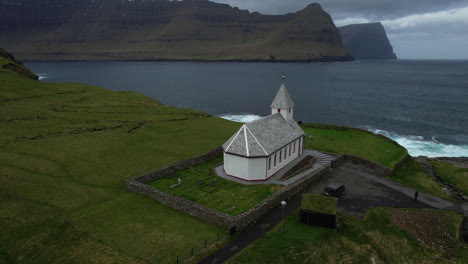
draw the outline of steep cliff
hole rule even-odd
[[[17,61],[13,55],[1,48],[0,49],[0,72],[6,72],[11,73],[18,74],[31,79],[38,80],[39,78],[38,76],[33,73],[27,68],[19,61]]]
[[[165,59],[172,60],[251,60],[274,61],[347,61],[353,59],[343,47],[340,35],[331,18],[318,4],[311,4],[301,11],[284,15],[264,15],[205,0],[170,1],[166,0],[136,0],[132,1],[110,0],[77,0],[61,1],[9,0],[12,4],[0,5],[0,44],[27,60],[126,60],[130,59],[143,60]]]
[[[342,27],[339,28],[343,42],[344,47],[357,59],[397,59],[387,35],[383,26],[381,23],[369,23],[367,24],[355,24]]]

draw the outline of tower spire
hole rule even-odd
[[[287,77],[283,74],[282,73],[282,78],[283,82],[274,99],[272,105],[271,103],[272,114],[279,113],[281,113],[286,120],[290,120],[293,119],[293,112],[294,104],[292,99],[289,94],[288,90],[284,82],[285,78]]]

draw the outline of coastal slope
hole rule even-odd
[[[26,60],[210,60],[233,61],[346,61],[353,60],[352,56],[343,48],[340,34],[331,17],[317,4],[312,4],[300,11],[283,15],[264,15],[205,0],[170,1],[166,0],[144,1],[105,1],[71,0],[66,2],[48,1],[41,2],[28,0],[19,5],[0,5],[0,44]]]
[[[345,26],[339,28],[343,42],[344,47],[357,59],[383,59],[387,60],[392,59],[397,59],[397,57],[393,50],[393,48],[383,26],[380,22],[375,23],[355,24]]]
[[[35,80],[37,80],[40,78],[36,74],[32,73],[29,69],[24,66],[23,63],[15,59],[15,58],[12,54],[1,48],[0,49],[0,72],[4,72],[11,73],[25,77]]]
[[[208,224],[139,195],[128,193],[124,188],[123,182],[128,178],[204,153],[220,145],[238,129],[240,125],[190,109],[181,109],[163,105],[157,101],[133,92],[116,92],[97,87],[76,83],[47,83],[26,78],[14,72],[0,70],[0,231],[2,238],[0,245],[0,263],[124,263],[128,264],[153,263],[175,263],[180,251],[187,251],[208,239],[209,249],[218,234],[224,234],[224,229]],[[220,243],[225,242],[220,235]]]

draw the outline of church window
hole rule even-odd
[[[282,161],[282,150],[280,150],[279,153],[279,163],[283,162]]]
[[[289,113],[291,113],[291,109],[289,109]]]
[[[277,155],[275,152],[274,159],[274,167],[276,167]]]
[[[271,155],[268,160],[268,170],[271,170]]]
[[[293,146],[293,153],[296,153],[296,141],[294,141]]]
[[[299,152],[299,156],[301,153],[301,147],[302,139],[303,138],[299,139],[299,146],[298,148]]]
[[[282,112],[281,111],[281,109],[278,109],[278,113]]]
[[[287,156],[286,158],[287,150],[286,152],[287,148],[286,146],[284,149],[284,158],[286,161]]]
[[[291,144],[288,145],[289,149],[289,156],[291,156],[291,148],[292,150]]]

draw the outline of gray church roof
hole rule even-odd
[[[287,120],[279,113],[277,113],[263,118],[243,125],[223,146],[224,152],[247,157],[262,157],[269,156],[288,144],[297,139],[305,134],[298,124],[293,120]]]
[[[280,88],[271,106],[271,108],[283,109],[287,109],[294,108],[294,104],[293,101],[290,96],[287,88],[285,84],[283,83]]]

